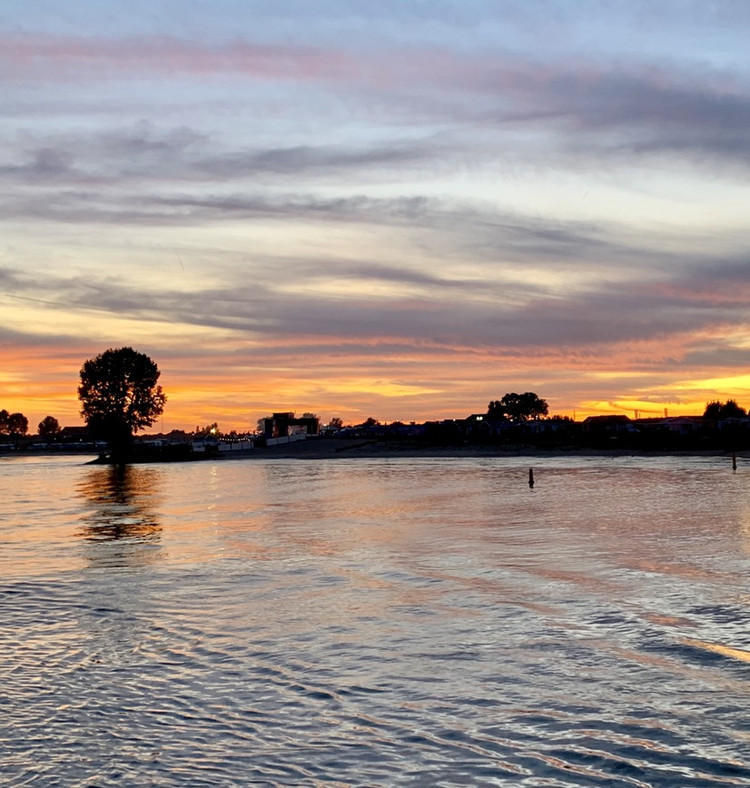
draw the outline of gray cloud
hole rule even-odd
[[[243,185],[262,178],[282,185],[309,178],[344,180],[355,176],[378,180],[406,170],[426,169],[442,149],[442,144],[430,137],[414,141],[395,141],[332,145],[306,145],[226,150],[219,141],[187,127],[160,129],[142,121],[127,130],[38,135],[29,138],[5,138],[5,163],[0,163],[0,188],[3,182],[15,190],[21,187],[33,194],[36,187],[78,190],[82,187],[103,189],[113,198],[125,195],[130,188],[151,193],[154,185],[204,189],[206,184]]]
[[[13,179],[25,183],[47,183],[59,181],[76,181],[80,176],[71,165],[71,157],[65,151],[48,147],[42,147],[30,152],[27,160],[20,164],[11,164],[0,167],[0,178]]]
[[[423,162],[434,152],[428,151],[424,143],[407,145],[397,142],[391,145],[359,150],[343,146],[329,147],[298,146],[285,148],[275,148],[259,151],[243,151],[199,159],[191,165],[196,173],[214,179],[233,179],[265,173],[290,175],[301,177],[311,174],[331,174],[342,171],[353,172],[364,169],[413,165]]]
[[[363,172],[372,176],[384,169],[394,175],[401,168],[426,167],[428,163],[460,167],[468,154],[477,160],[510,150],[526,167],[547,159],[576,170],[587,160],[596,167],[604,156],[618,165],[666,154],[699,162],[735,162],[746,166],[750,152],[746,129],[750,121],[750,87],[745,74],[707,67],[705,63],[670,60],[626,63],[559,55],[553,62],[502,52],[491,55],[484,51],[471,55],[442,50],[401,49],[384,59],[361,53],[282,47],[255,47],[246,41],[227,45],[225,55],[196,43],[154,42],[140,45],[146,64],[156,68],[162,57],[180,75],[180,63],[202,62],[210,74],[217,69],[242,72],[246,61],[280,61],[284,81],[289,62],[296,62],[300,70],[291,74],[292,82],[303,91],[308,78],[302,67],[318,58],[326,67],[310,71],[322,92],[349,106],[346,121],[372,119],[372,127],[423,128],[425,124],[439,124],[443,131],[439,140],[431,127],[416,140],[377,139],[373,132],[362,145],[295,145],[228,147],[215,136],[183,126],[165,130],[144,121],[124,130],[50,136],[20,150],[24,165],[6,164],[0,175],[21,177],[68,174],[74,184],[84,177],[205,182],[210,179],[231,182],[255,176],[298,177]],[[105,45],[77,40],[74,47],[95,60],[110,57]],[[65,42],[45,42],[54,56],[66,57]],[[539,131],[547,132],[543,148],[528,141]],[[237,100],[231,110],[243,117],[247,109]],[[167,57],[170,44],[180,53],[176,62]],[[275,67],[263,68],[263,78],[274,79]],[[283,113],[292,120],[298,113],[290,106]],[[147,107],[149,117],[159,117],[155,107]],[[131,56],[129,45],[118,42]],[[486,134],[495,130],[494,142]]]
[[[708,156],[720,161],[731,161],[746,166],[750,161],[750,142],[743,131],[750,123],[750,92],[723,91],[715,85],[659,85],[649,80],[647,76],[624,78],[620,76],[604,80],[579,101],[572,101],[565,120],[579,132],[586,131],[597,140],[599,149],[638,159],[647,154],[672,154],[679,157],[690,156],[699,162]]]
[[[581,270],[588,265],[607,266],[626,264],[633,267],[675,265],[675,257],[659,251],[659,239],[655,237],[651,245],[642,238],[629,238],[625,228],[613,224],[554,220],[498,211],[480,203],[466,203],[445,198],[412,197],[376,198],[362,195],[327,199],[313,194],[276,194],[260,193],[217,196],[184,192],[167,195],[110,195],[106,191],[70,189],[48,192],[43,200],[30,195],[9,197],[0,205],[6,218],[43,220],[68,224],[185,227],[231,221],[246,223],[258,220],[321,222],[327,224],[356,224],[394,228],[442,268],[456,255],[463,261],[492,265],[543,261],[548,268],[571,266]]]
[[[665,267],[658,278],[645,284],[639,282],[619,283],[615,288],[606,282],[566,296],[550,294],[545,286],[497,279],[481,283],[459,276],[451,278],[373,262],[327,264],[323,260],[288,270],[279,281],[307,283],[329,276],[352,281],[351,294],[344,298],[317,288],[314,295],[275,288],[280,269],[272,267],[263,275],[264,262],[251,272],[246,268],[217,271],[217,286],[196,291],[162,288],[153,291],[116,275],[32,277],[17,270],[0,267],[0,282],[6,292],[35,300],[47,308],[94,310],[144,320],[163,321],[230,330],[296,342],[299,336],[329,344],[328,337],[341,336],[356,341],[377,338],[386,343],[420,343],[448,348],[455,346],[571,352],[582,348],[601,349],[621,343],[691,334],[716,325],[746,324],[750,297],[750,273],[742,258],[717,269],[710,260],[696,261],[693,267]],[[386,282],[417,290],[376,297],[368,295],[370,283]],[[734,300],[727,301],[726,292],[734,291]]]

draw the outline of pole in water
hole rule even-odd
[[[732,453],[732,467],[733,471],[737,471],[737,464],[736,453]]]
[[[534,488],[534,479],[533,468],[529,468],[528,483],[530,488]]]

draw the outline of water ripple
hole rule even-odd
[[[630,462],[598,469],[589,462],[555,461],[539,478],[533,495],[514,479],[524,475],[508,461],[340,462],[325,465],[242,463],[138,469],[124,477],[63,462],[19,475],[0,533],[13,550],[1,556],[0,639],[3,782],[10,785],[308,786],[729,786],[750,784],[750,747],[746,573],[750,488],[716,484],[716,469],[661,459],[657,475]],[[64,504],[58,512],[38,496],[51,489]],[[720,524],[704,521],[708,510],[725,512]]]

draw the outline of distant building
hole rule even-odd
[[[697,431],[703,429],[704,425],[704,421],[702,417],[698,416],[682,416],[678,417],[668,417],[661,420],[662,427],[673,433],[677,433],[681,435],[686,435]]]
[[[499,418],[491,418],[486,414],[472,414],[463,421],[463,426],[467,436],[470,438],[486,438],[499,436],[506,429],[511,426],[507,419]]]
[[[67,426],[62,428],[57,437],[58,441],[65,443],[86,443],[92,441],[93,439],[87,426],[79,426],[69,427]]]
[[[279,412],[264,420],[264,438],[269,439],[278,438],[303,433],[309,436],[319,434],[319,418],[316,416],[311,416],[296,418],[294,412]]]
[[[171,431],[165,436],[169,443],[177,444],[180,443],[190,443],[192,439],[190,435],[183,430],[178,430],[176,429]]]
[[[612,415],[588,416],[582,423],[583,432],[606,433],[634,432],[635,428],[632,421],[627,415],[614,414]]]

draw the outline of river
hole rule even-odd
[[[9,785],[288,786],[750,786],[750,465],[720,457],[262,460],[133,466],[122,471],[84,464],[80,456],[0,458],[0,783]],[[529,466],[534,465],[535,486],[527,485]]]

